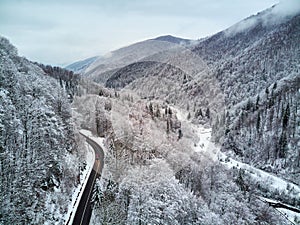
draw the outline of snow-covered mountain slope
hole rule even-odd
[[[275,81],[299,70],[300,58],[300,44],[299,40],[300,32],[300,12],[284,16],[280,14],[279,17],[277,10],[279,6],[277,5],[272,8],[264,11],[248,18],[225,30],[199,43],[193,50],[197,54],[205,60],[210,65],[222,88],[226,96],[226,100],[227,104],[235,104],[247,97],[252,96],[269,86]]]
[[[241,159],[245,162],[277,174],[298,184],[300,180],[299,171],[300,173],[300,147],[299,149],[300,137],[299,127],[300,119],[299,115],[300,113],[299,107],[300,97],[300,76],[296,74],[290,74],[289,76],[277,81],[271,86],[256,95],[255,97],[249,98],[229,110],[226,117],[227,123],[225,132],[226,134],[223,150],[234,152]],[[214,127],[220,127],[217,123]]]
[[[74,139],[74,129],[71,122],[71,109],[67,94],[58,81],[51,77],[46,75],[40,67],[24,58],[18,56],[16,48],[10,44],[8,40],[0,36],[0,206],[0,224],[63,224],[68,205],[77,181],[79,159],[71,153],[77,150]]]
[[[269,197],[273,197],[273,199],[280,199],[280,200],[290,204],[295,204],[299,207],[296,199],[299,199],[300,195],[300,186],[293,183],[293,182],[280,178],[277,176],[249,165],[249,164],[240,162],[230,158],[229,156],[225,154],[220,151],[220,146],[216,145],[212,140],[211,129],[207,126],[196,124],[192,124],[188,119],[187,112],[177,108],[173,108],[173,110],[176,114],[177,118],[181,121],[182,129],[187,126],[193,130],[193,133],[196,133],[200,140],[192,146],[195,152],[200,152],[206,155],[214,161],[218,161],[222,164],[231,169],[235,170],[237,169],[242,171],[244,179],[248,179],[248,185],[255,183],[259,184],[260,188],[256,188],[257,195],[261,195]],[[268,191],[261,192],[262,188]],[[281,197],[277,196],[279,191]]]
[[[198,55],[191,51],[192,44],[188,45],[178,45],[174,48],[169,49],[152,55],[144,58],[140,61],[151,61],[168,64],[176,67],[179,68],[190,76],[194,78],[199,77],[202,75],[200,74],[208,73],[209,69],[206,62],[200,57]]]
[[[96,56],[95,57],[87,58],[87,59],[75,62],[65,67],[67,69],[72,71],[76,73],[81,73],[90,65],[96,60],[101,57]]]
[[[146,57],[162,51],[164,51],[179,45],[173,40],[181,40],[174,37],[171,42],[166,40],[167,39],[162,40],[156,39],[148,40],[136,43],[111,52],[100,58],[93,63],[84,71],[84,75],[89,77],[95,80],[102,80],[98,78],[103,73],[119,68],[123,67],[138,61]]]
[[[224,98],[216,78],[210,74],[210,70],[206,63],[197,55],[190,50],[192,45],[174,45],[172,48],[158,52],[149,56],[145,57],[137,62],[128,65],[118,69],[111,70],[101,74],[97,81],[103,82],[108,88],[124,88],[133,90],[144,98],[161,99],[171,103],[179,105],[185,108],[193,107],[194,112],[192,116],[198,118],[197,113],[201,108],[204,109],[210,108],[213,115],[218,111],[222,111],[224,107]]]
[[[131,64],[122,68],[113,74],[106,82],[106,86],[112,88],[123,88],[136,80],[140,78],[147,77],[160,76],[160,78],[164,77],[169,79],[173,79],[173,82],[183,83],[184,79],[188,79],[186,74],[178,68],[173,66],[169,64],[150,61],[142,61],[144,62],[139,62]]]

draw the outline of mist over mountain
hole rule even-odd
[[[202,57],[212,69],[214,75],[217,79],[224,94],[227,111],[227,124],[224,149],[235,149],[234,152],[248,162],[263,167],[267,164],[277,173],[287,176],[298,182],[299,160],[299,149],[295,143],[299,142],[299,138],[295,133],[299,132],[298,126],[299,120],[297,106],[299,102],[299,83],[300,45],[299,41],[300,27],[300,13],[278,14],[282,6],[279,5],[250,17],[243,21],[199,43],[192,51]],[[282,120],[288,107],[288,120],[286,125]],[[290,146],[286,143],[294,143]],[[273,117],[275,111],[277,116]],[[255,134],[253,130],[257,129]],[[246,147],[245,143],[249,143]]]

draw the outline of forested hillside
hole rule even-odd
[[[77,176],[79,169],[79,161],[76,156],[77,149],[71,115],[70,101],[64,88],[62,88],[59,81],[45,74],[40,67],[17,55],[17,49],[11,45],[7,39],[0,37],[0,206],[0,224],[62,224],[73,190],[77,182]]]
[[[251,97],[282,78],[294,73],[299,74],[299,59],[300,45],[299,41],[300,25],[300,15],[287,16],[283,18],[277,18],[276,14],[272,15],[272,9],[268,9],[255,16],[250,17],[227,29],[198,44],[192,51],[203,58],[211,67],[225,95],[225,100],[228,107],[238,103],[248,97]],[[246,26],[242,29],[237,29],[243,24],[251,24],[251,26]]]
[[[299,84],[300,44],[299,40],[300,30],[300,17],[299,13],[288,14],[280,11],[282,6],[279,4],[256,15],[252,16],[221,32],[199,43],[192,51],[203,58],[211,68],[212,72],[218,81],[225,98],[226,113],[220,113],[215,121],[213,134],[221,144],[224,140],[223,150],[233,152],[243,161],[275,173],[299,183],[299,151]]]
[[[36,63],[46,74],[47,75],[54,78],[59,81],[60,87],[64,89],[67,93],[70,100],[72,103],[74,95],[78,95],[79,87],[80,82],[81,78],[79,74],[73,72],[63,68],[55,66],[53,67],[49,65],[46,66],[42,64]]]

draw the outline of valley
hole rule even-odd
[[[249,17],[216,34],[197,40],[192,40],[167,35],[138,42],[99,56],[94,56],[75,62],[64,68],[33,62],[19,55],[17,50],[8,39],[0,36],[0,205],[0,225],[13,224],[175,224],[300,224],[300,40],[300,10],[283,11],[283,2]]]

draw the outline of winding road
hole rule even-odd
[[[88,137],[82,134],[85,137],[88,144],[91,145],[94,150],[95,154],[95,160],[93,168],[89,177],[84,191],[79,204],[73,221],[73,225],[88,225],[89,223],[92,211],[92,205],[91,201],[93,190],[95,184],[96,178],[101,176],[102,168],[103,170],[104,158],[104,154],[103,150],[96,142],[92,140]]]

